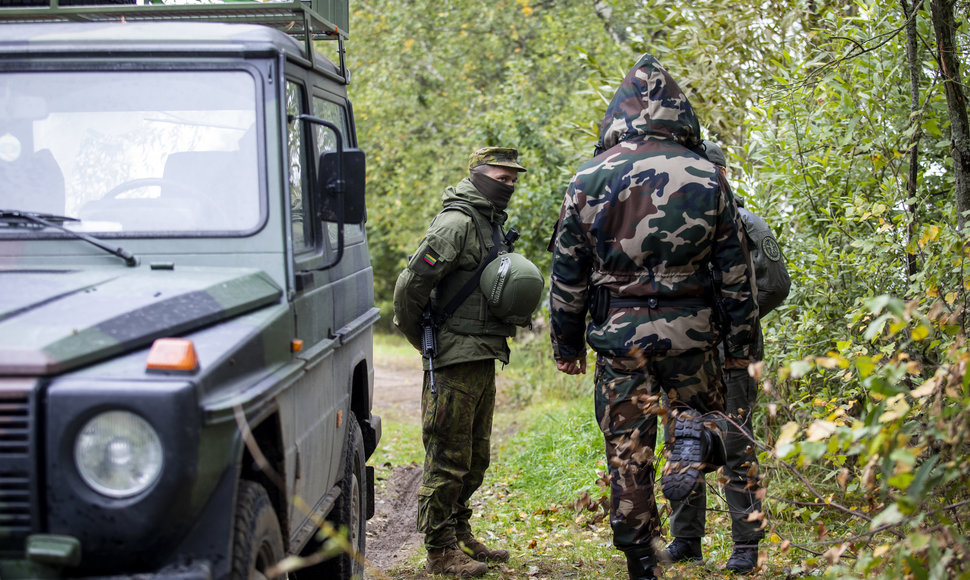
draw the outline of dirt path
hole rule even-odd
[[[388,578],[386,572],[401,564],[420,548],[423,536],[415,531],[417,516],[417,494],[421,483],[422,469],[420,465],[411,464],[394,467],[385,482],[378,482],[375,500],[375,515],[367,524],[366,556],[368,560],[382,575],[369,572],[364,575],[366,579]],[[389,363],[378,360],[375,367],[375,391],[380,393],[380,398],[374,402],[374,413],[384,416],[391,415],[400,420],[420,422],[420,400],[422,373],[419,360],[416,356],[414,364]]]

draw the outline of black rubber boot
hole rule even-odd
[[[757,542],[753,544],[735,544],[733,551],[725,567],[726,570],[734,572],[741,575],[745,575],[749,574],[757,567],[759,554]]]
[[[652,547],[641,547],[624,550],[627,560],[627,566],[630,580],[656,580],[657,578],[654,571],[657,564],[657,560]]]
[[[670,543],[664,551],[663,555],[665,559],[672,563],[691,562],[703,562],[701,543],[701,538],[685,538],[677,537]]]

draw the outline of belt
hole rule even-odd
[[[634,307],[643,307],[654,309],[665,307],[708,307],[709,305],[705,299],[696,297],[615,297],[611,295],[609,298],[609,309]]]

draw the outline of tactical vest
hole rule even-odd
[[[450,318],[441,323],[440,328],[451,333],[463,335],[490,335],[512,337],[516,332],[516,325],[504,323],[490,312],[485,294],[476,286],[475,290],[460,304]],[[433,309],[438,313],[476,273],[476,269],[466,270],[458,269],[446,276],[438,285],[432,294]],[[492,238],[492,224],[472,205],[453,201],[443,211],[460,211],[471,218],[475,225],[481,248],[481,254],[478,258],[479,262],[487,256],[493,245]],[[502,235],[500,251],[511,251]]]

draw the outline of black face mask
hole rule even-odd
[[[515,186],[505,184],[490,177],[483,173],[473,171],[470,175],[470,180],[477,190],[498,210],[503,211],[507,208],[509,202]]]

